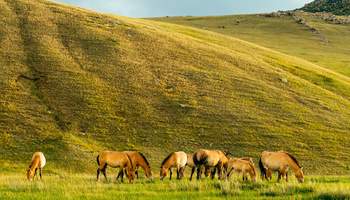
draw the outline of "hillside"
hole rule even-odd
[[[303,10],[309,12],[327,12],[332,13],[338,15],[350,15],[350,0],[316,0],[306,5],[300,10]]]
[[[154,20],[183,25],[189,26],[211,31],[241,39],[291,55],[299,57],[307,60],[325,68],[326,68],[350,77],[350,51],[348,47],[350,46],[350,18],[333,16],[328,14],[316,14],[301,12],[277,12],[279,13],[248,15],[241,15],[208,17],[175,17],[155,18]]]
[[[200,148],[213,148],[231,151],[236,156],[258,156],[262,150],[288,150],[299,158],[309,174],[325,173],[332,174],[348,174],[350,163],[349,151],[350,109],[350,78],[301,59],[277,52],[242,40],[208,31],[153,21],[103,15],[42,0],[0,0],[0,64],[0,90],[2,94],[0,101],[0,167],[2,171],[23,171],[33,151],[38,150],[45,152],[48,162],[47,170],[57,173],[59,169],[94,173],[96,168],[95,157],[98,151],[105,149],[136,149],[144,152],[150,159],[153,169],[157,170],[162,157],[175,150],[191,151]]]

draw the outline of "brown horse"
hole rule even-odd
[[[141,152],[135,151],[125,151],[122,153],[126,153],[130,158],[132,162],[136,177],[138,178],[138,168],[141,167],[144,171],[146,177],[150,179],[152,179],[152,173],[150,165],[146,158]],[[124,171],[122,170],[120,170],[119,175],[118,173],[117,179],[121,176],[123,176]]]
[[[97,181],[99,181],[99,177],[101,170],[106,180],[108,180],[107,177],[106,172],[107,166],[109,166],[113,168],[120,168],[120,170],[122,170],[126,168],[127,172],[128,173],[126,173],[130,184],[134,179],[134,170],[132,161],[128,154],[123,152],[109,151],[101,151],[97,157],[97,162],[98,166],[97,173]],[[123,176],[121,176],[121,180],[123,183]]]
[[[174,152],[168,155],[163,161],[161,165],[160,172],[160,179],[163,180],[167,175],[168,170],[170,173],[170,179],[171,181],[172,173],[172,168],[176,168],[177,170],[177,179],[182,179],[184,175],[184,171],[187,163],[187,155],[185,152],[179,151],[181,152]]]
[[[261,173],[262,179],[265,180],[263,179],[271,180],[272,176],[272,172],[278,171],[278,183],[282,178],[286,177],[285,178],[288,183],[288,172],[290,168],[294,173],[296,177],[299,182],[304,182],[304,174],[301,166],[295,157],[290,154],[287,152],[282,151],[276,152],[270,152],[264,151],[261,155],[259,162],[259,166]]]
[[[228,164],[228,170],[227,177],[230,177],[233,171],[243,175],[243,181],[247,181],[248,180],[247,175],[248,173],[250,176],[252,181],[255,182],[256,182],[256,177],[257,175],[256,170],[252,161],[253,160],[242,158],[244,159],[238,158],[230,158]]]
[[[197,169],[197,177],[198,181],[201,177],[202,171],[202,165],[206,168],[213,168],[212,172],[212,180],[215,176],[216,170],[218,170],[219,179],[223,179],[226,177],[224,176],[223,175],[224,171],[226,171],[228,164],[228,159],[226,155],[223,151],[213,150],[206,150],[202,149],[194,153],[193,158],[195,164]]]
[[[36,175],[37,173],[38,168],[39,170],[40,179],[42,179],[42,170],[43,168],[46,164],[46,159],[43,153],[41,152],[35,152],[32,157],[31,162],[27,171],[27,179],[30,181],[32,181]]]

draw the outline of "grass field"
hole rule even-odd
[[[180,181],[175,180],[171,181],[167,180],[161,182],[158,180],[150,181],[141,179],[132,184],[116,182],[110,179],[109,182],[101,181],[97,183],[94,176],[86,175],[52,175],[44,177],[43,181],[27,182],[23,175],[13,174],[15,175],[2,175],[0,178],[0,199],[9,199],[20,200],[35,199],[39,200],[44,199],[125,199],[225,199],[328,199],[350,199],[350,177],[307,177],[305,183],[301,184],[292,179],[290,183],[276,183],[276,179],[269,183],[259,181],[255,183],[243,183],[238,176],[233,177],[228,181],[209,180],[193,181],[184,180]]]

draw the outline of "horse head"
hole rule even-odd
[[[296,170],[295,175],[297,179],[300,183],[303,183],[304,181],[304,176],[303,167],[299,167],[301,168],[298,170]]]
[[[167,175],[167,171],[168,171],[163,165],[160,169],[160,180],[163,180]]]
[[[133,167],[127,167],[127,176],[129,180],[130,184],[135,178],[135,171]]]
[[[34,176],[35,170],[32,170],[31,166],[29,166],[26,173],[27,179],[30,181],[32,181]]]

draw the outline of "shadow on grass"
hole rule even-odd
[[[313,199],[317,200],[315,199],[322,200],[348,200],[350,199],[350,195],[348,194],[337,194],[327,193],[323,193],[325,194],[321,194],[313,198]]]

